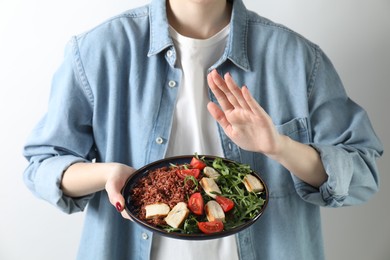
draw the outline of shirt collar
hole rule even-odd
[[[248,12],[242,1],[243,0],[232,0],[233,4],[233,8],[232,12],[230,33],[227,47],[225,51],[228,59],[229,59],[236,65],[244,70],[250,70],[249,59],[248,61],[247,50],[248,24]]]
[[[169,31],[169,26],[167,17],[166,12],[166,1],[158,0],[152,0],[149,8],[150,30],[150,46],[148,56],[152,56],[162,51],[168,47],[173,45],[173,41],[170,36]]]
[[[247,37],[248,23],[247,10],[242,1],[243,0],[231,0],[233,3],[232,17],[230,23],[230,34],[223,58],[221,62],[227,59],[231,60],[235,65],[245,70],[249,70],[250,68],[247,53]],[[169,33],[169,27],[166,12],[166,0],[152,0],[149,10],[150,26],[150,46],[148,56],[152,56],[159,53],[169,47],[174,45]]]

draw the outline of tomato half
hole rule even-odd
[[[202,160],[198,159],[195,157],[193,157],[190,163],[190,164],[192,167],[193,168],[200,169],[198,170],[203,170],[206,166],[206,165]]]
[[[215,199],[217,203],[221,206],[224,212],[227,212],[234,208],[234,202],[230,199],[223,196],[217,195]]]
[[[197,215],[203,215],[204,209],[204,201],[202,197],[200,192],[195,192],[197,193],[192,194],[189,199],[188,202],[188,207],[191,211],[192,212]]]
[[[223,222],[219,220],[214,220],[216,221],[206,222],[198,222],[198,226],[200,230],[204,233],[209,234],[223,231],[224,226]]]
[[[200,170],[198,169],[181,169],[177,171],[176,170],[177,175],[183,179],[185,179],[186,176],[192,176],[196,178],[198,178],[200,174]]]

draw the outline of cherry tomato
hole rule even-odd
[[[198,226],[200,230],[204,233],[209,234],[223,231],[224,226],[223,222],[219,220],[214,220],[216,221],[206,222],[198,222]]]
[[[198,159],[195,157],[193,157],[190,163],[190,165],[193,166],[191,167],[196,169],[203,170],[206,166],[206,165],[202,160]]]
[[[215,199],[217,202],[222,208],[224,212],[227,212],[234,208],[234,202],[230,199],[223,196],[217,195]]]
[[[198,178],[200,174],[200,170],[198,169],[181,169],[177,171],[176,170],[177,175],[183,179],[185,179],[186,176],[192,176],[196,178]]]
[[[192,194],[189,199],[188,202],[188,206],[191,211],[192,212],[197,215],[203,215],[204,209],[204,202],[200,192],[195,192],[197,193]]]

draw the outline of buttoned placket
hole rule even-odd
[[[176,101],[178,90],[177,92],[177,87],[180,81],[181,73],[180,69],[174,67],[176,60],[176,53],[173,46],[165,51],[164,57],[166,61],[168,66],[165,81],[163,84],[163,89],[158,113],[155,124],[153,130],[153,141],[151,142],[151,146],[149,150],[148,158],[146,158],[147,162],[155,161],[161,159],[165,154],[167,148],[168,140],[170,134],[174,108]]]

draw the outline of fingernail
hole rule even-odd
[[[120,202],[117,202],[115,206],[116,206],[117,211],[120,212],[123,210],[122,206]]]

